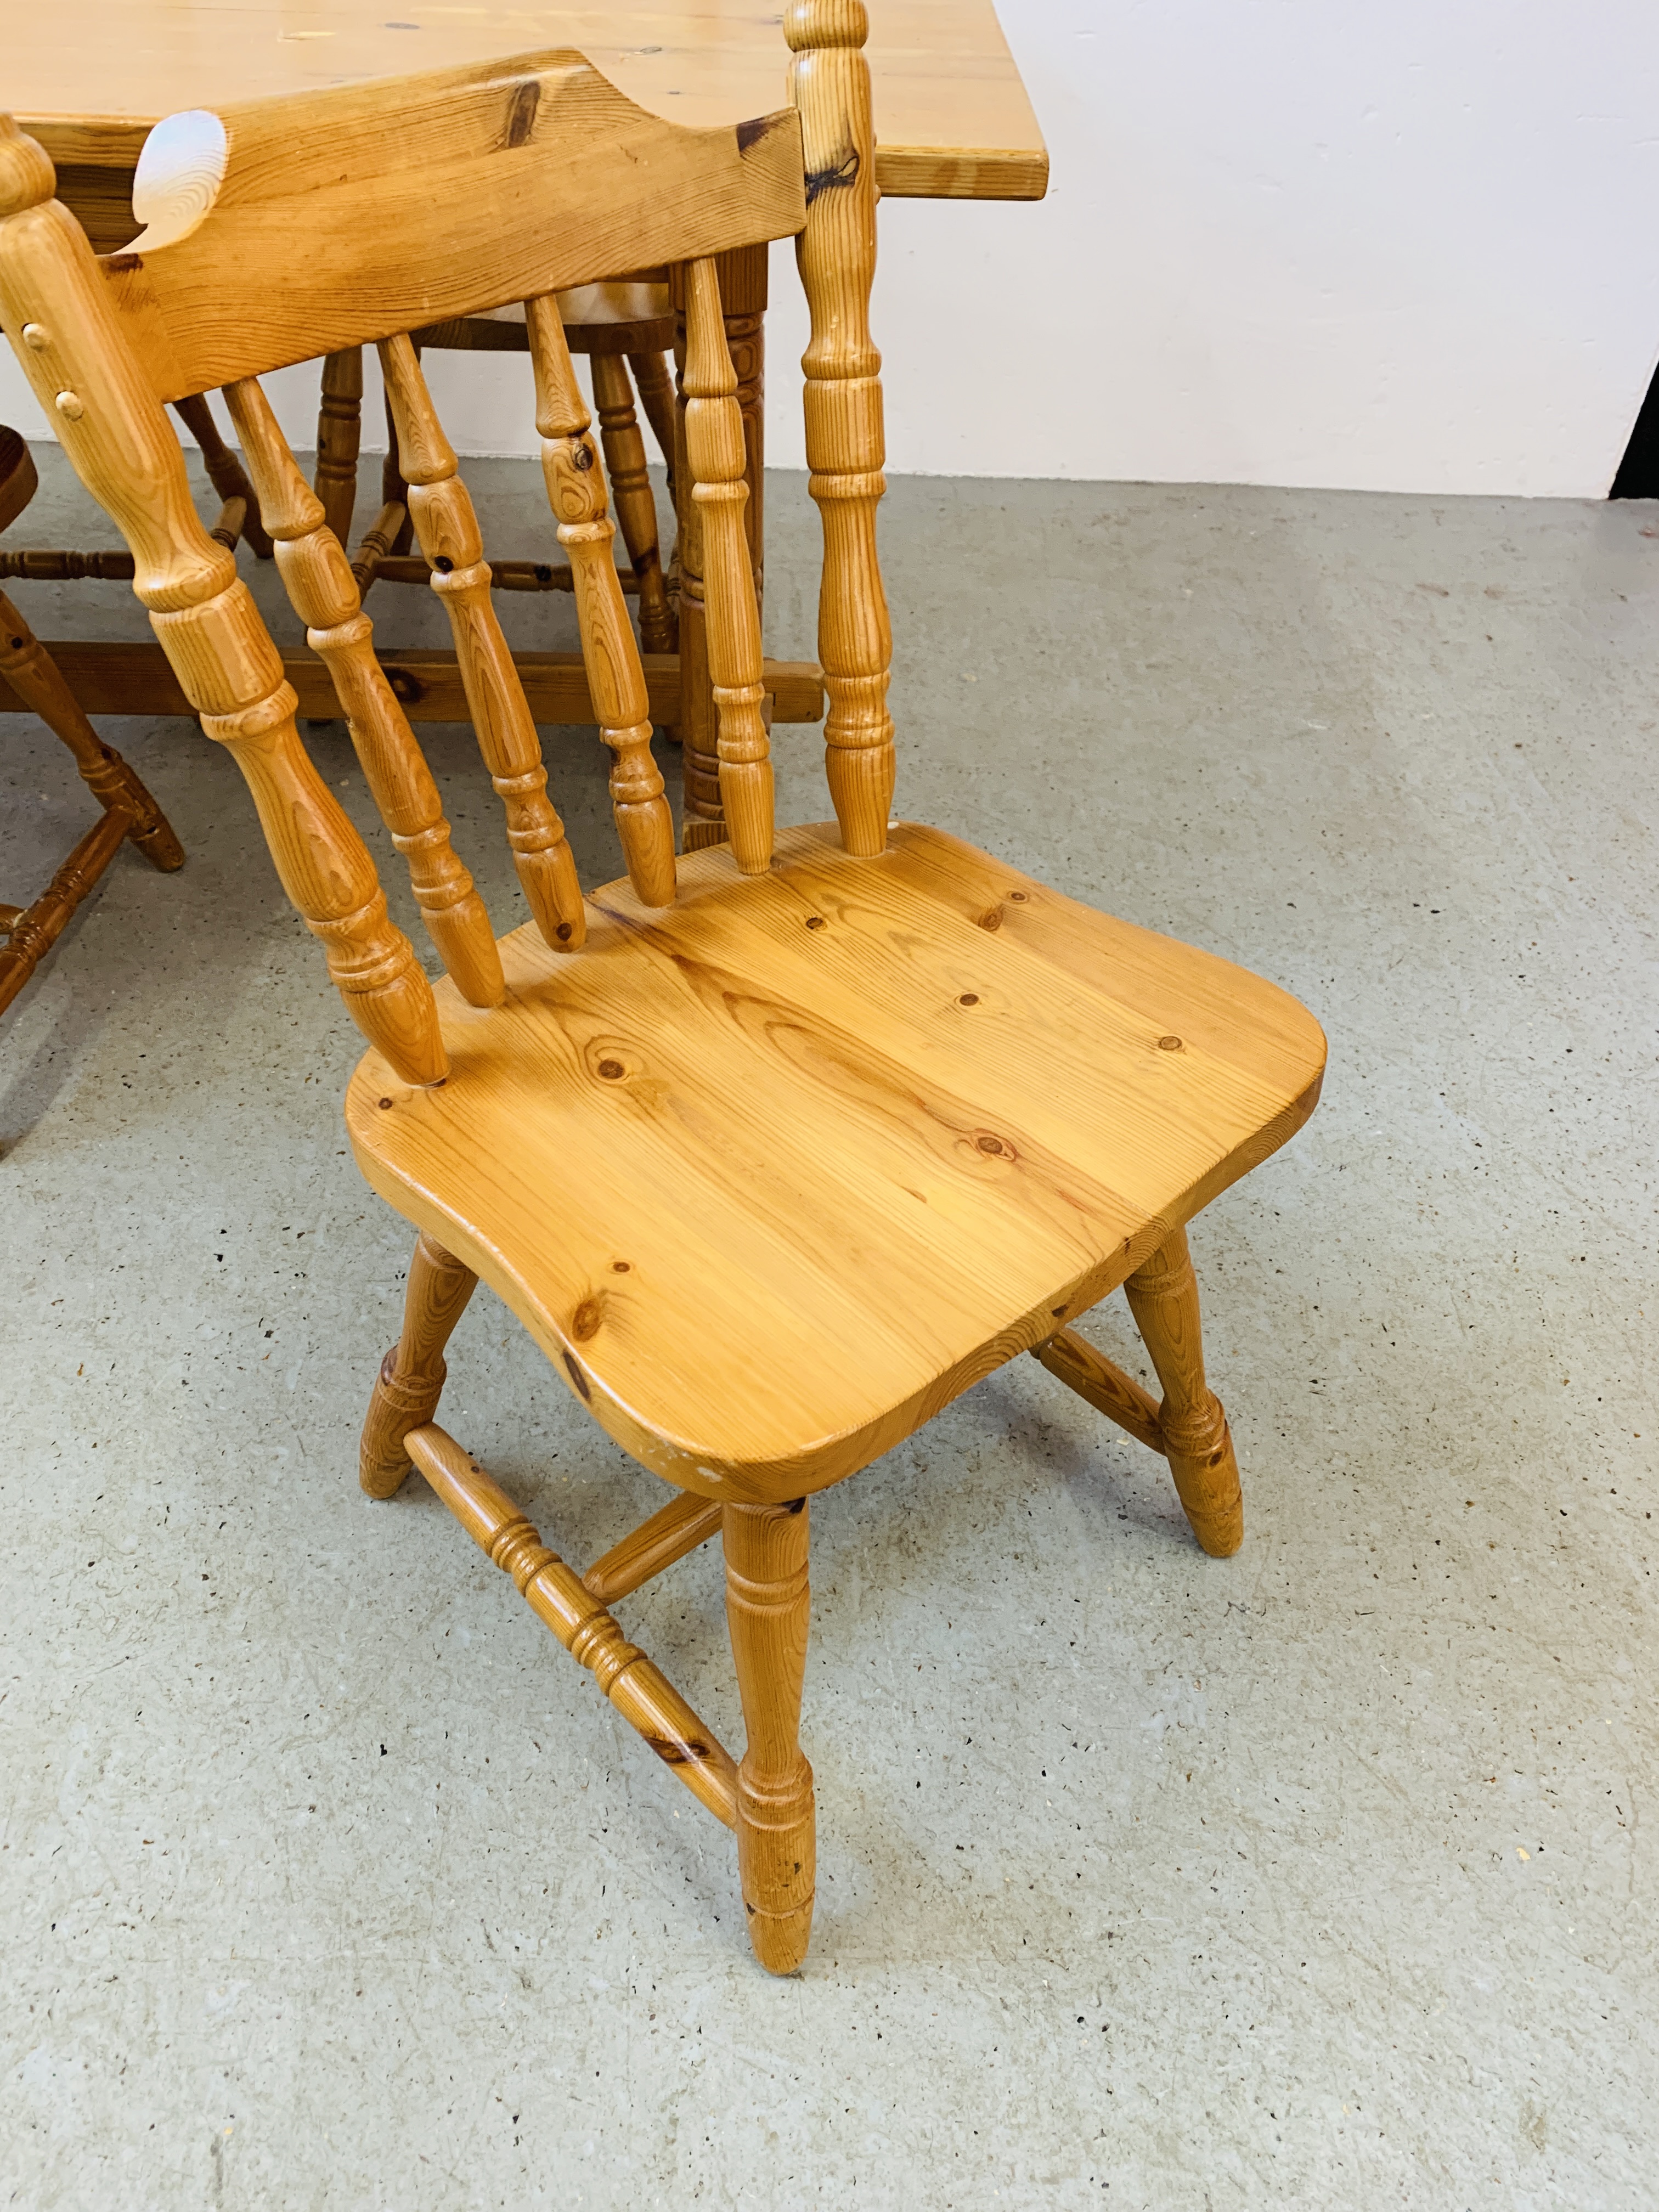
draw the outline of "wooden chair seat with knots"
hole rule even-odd
[[[1094,912],[936,829],[894,820],[888,628],[873,531],[883,483],[879,362],[867,333],[876,196],[860,0],[795,0],[786,18],[793,107],[727,131],[686,131],[644,113],[569,53],[191,116],[194,196],[101,265],[52,191],[51,163],[14,125],[0,137],[0,315],[78,471],[127,536],[137,592],[203,724],[244,769],[280,873],[371,1046],[348,1087],[347,1126],[363,1174],[418,1230],[401,1333],[374,1384],[359,1455],[362,1486],[389,1498],[416,1468],[678,1780],[735,1834],[752,1948],[775,1972],[801,1963],[813,1912],[815,1798],[799,1729],[807,1634],[810,1494],[859,1470],[1022,1350],[1167,1460],[1198,1540],[1225,1555],[1243,1535],[1237,1473],[1224,1415],[1206,1379],[1185,1222],[1300,1126],[1318,1097],[1323,1037],[1286,994],[1224,962]],[[682,522],[702,591],[726,842],[677,857],[594,447],[556,298],[619,267],[664,264],[684,307]],[[416,538],[443,605],[531,919],[497,941],[373,646],[351,567],[284,441],[257,379],[290,361],[378,343]],[[568,559],[627,877],[582,896],[519,678],[494,614],[481,534],[410,333],[523,302],[549,501]],[[718,267],[793,235],[813,329],[805,362],[807,452],[825,540],[819,627],[832,823],[775,829],[741,416]],[[581,1575],[436,1420],[448,1340],[480,1277],[516,1311],[580,1404],[674,1492],[662,1509]],[[338,687],[354,741],[447,975],[434,988],[388,912],[368,854],[304,751],[281,661],[228,558],[197,522],[163,402],[223,387],[286,586]],[[610,1607],[718,1534],[747,1744],[736,1761],[614,1619]],[[1156,1401],[1069,1326],[1121,1283],[1162,1382]]]
[[[446,984],[436,992],[449,1073],[440,1089],[408,1085],[372,1053],[350,1083],[346,1116],[359,1165],[380,1193],[499,1291],[613,1437],[671,1483],[712,1497],[767,1501],[815,1491],[865,1466],[1013,1354],[1038,1346],[1152,1258],[1177,1224],[1284,1141],[1312,1109],[1323,1055],[1320,1030],[1294,1000],[1233,965],[1079,905],[939,830],[900,823],[878,858],[848,855],[833,823],[779,832],[773,869],[747,882],[724,847],[682,860],[674,906],[653,911],[625,880],[592,895],[583,957],[560,957],[528,926],[501,942],[507,999],[482,1016]],[[1195,1524],[1218,1551],[1235,1547],[1238,1494],[1231,1474],[1188,1496]]]

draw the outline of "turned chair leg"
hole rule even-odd
[[[1159,1414],[1164,1445],[1182,1504],[1200,1544],[1211,1556],[1227,1557],[1237,1551],[1243,1540],[1243,1506],[1238,1470],[1224,1408],[1205,1380],[1197,1288],[1184,1229],[1180,1229],[1124,1284],[1131,1310],[1165,1392]]]
[[[622,355],[591,355],[590,368],[612,502],[637,583],[641,645],[643,652],[672,653],[677,642],[659,555],[656,507],[647,469],[645,448],[635,410],[633,387]]]
[[[274,544],[262,520],[258,502],[240,459],[222,438],[205,393],[175,400],[174,408],[198,441],[209,478],[222,501],[242,501],[245,508],[240,533],[259,560],[273,558]]]
[[[805,1499],[786,1505],[726,1505],[724,1510],[727,1617],[747,1734],[747,1747],[737,1775],[737,1826],[740,1877],[753,1950],[768,1971],[785,1975],[800,1965],[808,1948],[815,1892],[815,1811],[811,1770],[799,1745],[798,1729],[810,1613],[807,1563],[809,1510]]]
[[[362,347],[352,347],[324,357],[313,491],[324,505],[325,523],[343,547],[349,548],[351,524],[356,502],[363,384]]]
[[[476,1286],[477,1275],[423,1231],[417,1240],[409,1272],[402,1335],[386,1355],[375,1382],[360,1444],[360,1485],[368,1494],[377,1498],[391,1498],[413,1468],[404,1442],[409,1431],[433,1421],[447,1376],[443,1351]]]

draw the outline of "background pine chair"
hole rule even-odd
[[[183,866],[185,852],[154,798],[128,763],[99,737],[54,661],[37,640],[9,595],[0,590],[0,675],[70,750],[78,772],[103,810],[97,823],[80,839],[43,892],[27,906],[0,905],[0,1012],[13,1001],[125,839],[130,839],[155,868],[168,872]],[[39,483],[34,465],[21,434],[0,427],[0,532],[9,528],[31,501]]]
[[[361,1449],[363,1486],[389,1497],[414,1466],[696,1798],[734,1829],[753,1948],[777,1972],[805,1956],[814,1895],[814,1787],[798,1732],[807,1631],[809,1495],[861,1469],[981,1377],[1026,1350],[1167,1459],[1199,1540],[1224,1554],[1242,1534],[1237,1475],[1224,1414],[1205,1380],[1185,1221],[1294,1133],[1317,1099],[1324,1040],[1295,1000],[1230,964],[1088,909],[939,830],[890,822],[889,635],[873,538],[882,470],[879,362],[867,335],[875,203],[862,8],[854,0],[800,0],[787,17],[795,109],[728,131],[684,132],[641,113],[572,54],[228,111],[203,141],[204,191],[180,230],[100,270],[28,139],[0,139],[0,312],[80,471],[133,545],[137,588],[194,704],[247,775],[281,875],[370,1043],[345,1102],[355,1156],[372,1184],[419,1229],[401,1334],[375,1384]],[[588,426],[553,295],[646,257],[678,264],[686,302],[685,453],[702,550],[727,843],[677,860]],[[379,342],[416,532],[453,625],[476,725],[534,920],[497,943],[448,836],[425,764],[374,659],[351,573],[254,380],[266,368],[373,338]],[[590,683],[615,759],[611,792],[629,875],[583,899],[490,597],[477,524],[407,326],[524,301],[548,495],[573,568]],[[811,308],[807,443],[825,533],[820,635],[834,823],[774,831],[755,592],[744,532],[744,441],[713,257],[793,233]],[[550,1550],[515,1504],[435,1421],[448,1338],[480,1274],[514,1310],[596,1419],[679,1494],[582,1577]],[[367,853],[303,751],[276,653],[230,562],[196,524],[162,399],[222,385],[294,600],[338,681],[363,763],[449,975],[434,989],[392,926]],[[612,1619],[609,1606],[719,1531],[747,1748],[735,1761]],[[1158,1405],[1066,1326],[1123,1283],[1164,1388]]]
[[[604,463],[629,564],[621,587],[638,599],[641,645],[646,652],[673,652],[678,631],[659,541],[658,517],[635,404],[635,387],[668,466],[672,491],[675,391],[666,355],[673,342],[674,316],[665,271],[581,287],[558,297],[568,350],[589,357]],[[349,544],[361,441],[362,350],[350,347],[324,361],[314,485],[330,528],[343,544]],[[353,564],[362,593],[376,580],[427,582],[425,562],[408,554],[411,529],[395,429],[388,407],[389,451],[382,471],[382,506]],[[483,315],[453,318],[412,332],[416,349],[528,352],[522,306],[515,305]],[[495,566],[496,587],[542,590],[574,588],[569,565],[525,560]]]

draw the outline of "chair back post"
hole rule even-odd
[[[896,771],[892,723],[886,702],[891,651],[890,630],[876,549],[875,510],[885,487],[880,357],[870,337],[868,307],[875,264],[877,194],[869,73],[863,51],[868,17],[861,0],[793,0],[783,21],[791,53],[790,92],[803,129],[806,198],[805,224],[797,240],[798,264],[811,313],[811,337],[803,359],[806,451],[811,493],[821,511],[824,551],[820,592],[818,643],[829,702],[825,725],[827,776],[846,848],[860,856],[884,851]]]
[[[54,197],[56,179],[50,157],[7,116],[0,116],[0,318],[40,404],[58,422],[60,437],[78,476],[122,531],[134,557],[134,590],[205,733],[228,746],[248,783],[284,890],[325,947],[331,974],[356,1024],[406,1083],[441,1082],[448,1070],[431,988],[407,939],[392,924],[370,854],[303,748],[295,726],[296,696],[229,548],[210,538],[195,511],[179,441],[110,305],[102,274],[80,224]]]

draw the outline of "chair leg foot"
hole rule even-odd
[[[803,1962],[808,1947],[815,1896],[815,1803],[811,1770],[799,1746],[798,1729],[810,1610],[807,1565],[809,1509],[802,1499],[789,1506],[727,1505],[724,1520],[728,1622],[747,1732],[747,1747],[738,1772],[737,1801],[739,1871],[751,1943],[759,1962],[774,1974],[789,1974]]]
[[[1237,1466],[1224,1410],[1206,1382],[1196,1283],[1184,1229],[1177,1231],[1124,1285],[1132,1311],[1165,1392],[1159,1418],[1171,1474],[1194,1534],[1207,1554],[1228,1557],[1239,1549],[1243,1534],[1243,1501]]]
[[[444,1349],[477,1284],[477,1276],[423,1231],[416,1242],[408,1278],[403,1330],[398,1343],[387,1352],[375,1382],[360,1445],[359,1484],[369,1496],[391,1498],[414,1468],[404,1443],[409,1431],[433,1421],[446,1379]]]

